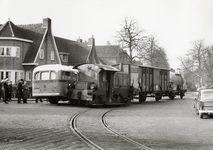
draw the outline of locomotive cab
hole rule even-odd
[[[80,102],[87,103],[85,104],[92,105],[117,105],[126,104],[127,100],[126,96],[123,96],[121,90],[118,92],[118,85],[115,85],[115,74],[120,71],[120,70],[114,67],[106,65],[94,64],[82,64],[77,66],[73,68],[78,69],[79,73],[78,82],[77,82],[75,87],[74,92],[70,98],[75,101],[76,99]],[[122,85],[119,86],[120,90],[122,86]],[[129,97],[131,97],[130,94]]]

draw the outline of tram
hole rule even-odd
[[[74,85],[74,84],[77,80],[77,75],[78,71],[72,68],[74,67],[70,66],[67,66],[56,64],[52,65],[43,65],[36,67],[33,71],[32,91],[33,97],[46,98],[47,98],[50,103],[53,104],[57,104],[59,100],[67,100],[67,96],[68,88],[70,85]]]
[[[74,67],[70,66],[56,65],[44,65],[36,67],[33,72],[33,78],[32,87],[33,97],[47,98],[51,104],[57,104],[60,100],[64,101],[68,101],[72,104],[99,105],[128,105],[133,98],[133,86],[130,85],[129,79],[130,77],[128,73],[120,72],[120,70],[114,67],[106,65],[94,64],[81,64]]]

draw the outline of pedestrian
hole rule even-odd
[[[38,99],[41,101],[39,102],[43,102],[43,101],[41,97],[36,97],[36,103],[38,103]]]
[[[2,92],[3,85],[2,81],[4,80],[1,80],[0,83],[0,102],[2,102]]]
[[[3,82],[3,87],[4,87],[3,91],[4,99],[5,104],[8,104],[7,100],[8,102],[9,92],[8,79],[9,78],[5,78]]]
[[[23,79],[20,79],[19,84],[18,82],[17,92],[17,96],[18,100],[17,103],[21,103],[21,99],[23,95],[22,89],[23,91],[22,83],[23,85]]]
[[[12,81],[10,81],[8,85],[9,92],[8,90],[9,94],[8,100],[11,101],[12,95]]]
[[[25,82],[24,80],[24,83],[22,87],[23,89],[23,103],[27,103],[27,99],[29,98],[29,87],[26,80]]]

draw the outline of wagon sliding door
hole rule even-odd
[[[160,81],[161,85],[160,83],[162,91],[166,91],[167,89],[168,82],[169,72],[168,70],[161,70],[160,73]]]
[[[140,67],[139,70],[139,77],[141,85],[142,92],[150,93],[153,89],[152,87],[153,79],[153,69],[151,68],[144,67]]]
[[[155,93],[160,91],[160,86],[159,88],[160,82],[160,70],[155,68],[153,70],[153,85],[152,83],[153,87],[153,92],[155,92]]]

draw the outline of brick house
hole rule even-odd
[[[88,42],[84,43],[77,41],[72,41],[64,38],[56,37],[52,34],[51,25],[51,19],[45,18],[42,23],[38,24],[20,25],[16,25],[12,22],[8,21],[3,25],[0,26],[0,80],[6,77],[14,83],[15,83],[20,79],[25,79],[31,85],[32,76],[32,72],[35,67],[40,65],[49,64],[57,64],[70,65],[74,66],[83,63],[103,63],[97,56],[95,49],[95,38],[89,38]]]
[[[129,55],[118,45],[114,45],[106,44],[108,45],[95,46],[95,49],[99,59],[101,59],[104,64],[112,65],[121,63],[128,64],[129,64]]]

